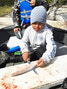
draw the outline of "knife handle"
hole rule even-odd
[[[30,62],[30,58],[27,58],[27,62]]]

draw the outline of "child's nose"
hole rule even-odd
[[[39,27],[39,24],[36,24],[36,27]]]

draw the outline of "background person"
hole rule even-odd
[[[21,15],[20,14],[21,12],[20,12],[20,6],[21,4],[20,3],[19,4],[17,4],[19,2],[15,3],[15,5],[14,5],[14,17],[13,18],[14,18],[14,25],[15,25],[14,32],[15,34],[18,38],[21,38],[21,37],[19,37],[19,35],[15,33],[18,33],[18,31],[20,31],[20,33],[19,33],[21,35],[23,36],[24,32],[25,29],[30,25],[30,22],[29,23],[23,24],[22,20],[21,20]],[[30,2],[32,8],[33,6],[43,5],[48,10],[49,9],[49,6],[48,3],[46,2],[46,0],[32,0]],[[29,0],[28,0],[29,1]],[[22,29],[23,29],[23,30]],[[22,31],[21,31],[22,30]],[[20,33],[21,33],[21,34]]]

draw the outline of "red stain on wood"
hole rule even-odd
[[[43,81],[40,81],[40,83],[43,83]]]
[[[0,79],[3,80],[4,80],[4,78]]]
[[[13,84],[13,85],[8,83],[7,80],[6,82],[4,77],[0,80],[2,80],[1,85],[6,89],[14,89],[18,88],[18,86]],[[13,80],[15,80],[14,78]]]
[[[13,89],[17,88],[18,86],[17,85],[13,85]]]
[[[12,85],[11,87],[11,84],[7,83],[2,83],[2,86],[6,89],[15,89],[19,86],[16,85]]]
[[[49,69],[45,68],[46,71],[52,76],[53,76],[53,74]]]
[[[5,89],[11,89],[10,86],[11,88],[10,84],[4,83],[2,83],[2,87],[3,85]]]

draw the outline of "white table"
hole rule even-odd
[[[47,66],[43,68],[37,67],[39,68],[35,68],[35,71],[37,72],[35,72],[32,70],[26,73],[16,76],[12,77],[11,74],[13,72],[20,69],[21,68],[23,68],[28,65],[28,63],[22,64],[17,65],[13,66],[0,69],[0,89],[8,89],[6,88],[11,89],[32,89],[32,88],[36,89],[40,89],[40,88],[42,89],[42,87],[44,87],[43,89],[46,89],[45,88],[45,87],[50,88],[50,87],[55,86],[61,84],[63,80],[67,77],[67,55],[62,55],[64,56],[59,56],[54,59],[54,61],[50,62],[52,63]],[[35,62],[36,61],[32,62],[34,64]]]

